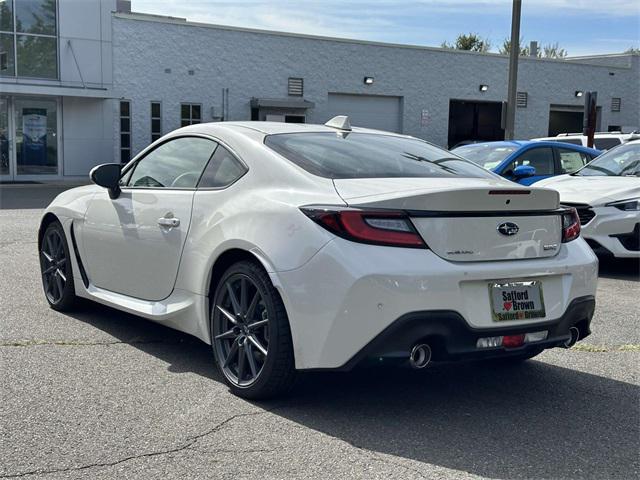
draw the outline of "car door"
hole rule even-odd
[[[592,160],[593,157],[581,151],[561,147],[557,147],[555,150],[557,158],[557,174],[572,173],[581,168],[587,163]]]
[[[190,136],[169,139],[138,159],[125,172],[121,181],[121,193],[118,198],[112,200],[106,190],[96,194],[89,205],[82,230],[83,260],[87,268],[89,280],[93,285],[114,292],[145,300],[158,301],[168,297],[173,290],[178,271],[182,250],[190,225],[193,199],[197,182],[218,144],[212,140],[204,137]]]
[[[517,155],[508,167],[503,170],[503,176],[511,180],[524,185],[530,185],[545,178],[555,175],[555,164],[553,148],[546,146],[528,148]],[[533,166],[536,170],[536,175],[529,177],[517,178],[512,174],[516,167],[523,165]]]

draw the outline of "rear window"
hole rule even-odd
[[[601,150],[607,150],[613,148],[621,143],[619,139],[615,138],[594,138],[594,148]]]
[[[333,179],[408,177],[449,177],[454,176],[495,178],[495,176],[482,168],[447,151],[420,140],[386,135],[362,133],[318,132],[268,135],[265,139],[265,145],[312,174]]]

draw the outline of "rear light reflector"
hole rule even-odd
[[[523,334],[488,337],[479,338],[475,346],[480,349],[501,347],[510,348],[516,348],[529,343],[533,343],[545,340],[548,335],[548,331],[531,332]]]
[[[569,242],[579,237],[581,229],[580,224],[580,220],[576,208],[570,208],[566,211],[561,214],[562,224],[562,242],[564,243]]]
[[[523,345],[525,340],[525,334],[520,334],[518,335],[508,335],[503,337],[502,345],[506,348],[515,348],[519,347]]]
[[[414,248],[428,248],[413,226],[407,214],[403,211],[356,209],[334,206],[323,207],[310,206],[301,207],[301,211],[316,223],[338,236],[355,242],[379,245]]]

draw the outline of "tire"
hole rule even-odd
[[[231,391],[238,396],[249,399],[265,399],[280,395],[288,391],[293,385],[296,375],[291,334],[285,309],[280,297],[263,268],[256,263],[249,261],[241,261],[230,266],[220,279],[214,293],[210,317],[211,343],[213,350],[215,362]]]
[[[76,296],[70,254],[64,231],[61,225],[57,220],[48,225],[43,235],[39,251],[41,275],[45,297],[52,309],[63,312],[71,310],[77,305],[78,300]]]

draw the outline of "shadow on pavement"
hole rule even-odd
[[[78,185],[0,185],[0,210],[19,209],[39,209],[47,207],[58,194],[68,189],[76,187]]]
[[[600,257],[599,272],[599,277],[623,280],[636,281],[640,281],[640,259],[628,258],[622,259],[618,259],[611,257]]]
[[[258,404],[264,407],[275,407],[274,414],[371,452],[391,455],[493,478],[636,478],[639,469],[638,442],[640,435],[639,386],[536,361],[529,361],[518,366],[501,367],[491,364],[440,364],[420,371],[380,368],[358,370],[347,374],[319,373],[305,375],[289,398]],[[213,364],[209,346],[191,337],[147,321],[101,306],[89,304],[72,316],[167,362],[172,373],[192,372],[221,382]]]

